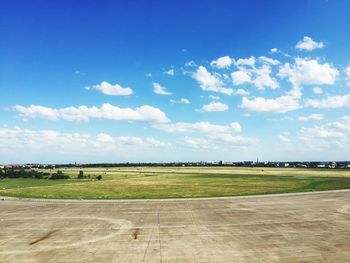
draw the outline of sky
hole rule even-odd
[[[73,163],[124,162],[223,161],[242,161],[258,159],[262,161],[304,161],[349,160],[350,140],[350,1],[300,1],[202,1],[34,1],[2,0],[0,7],[0,163]]]

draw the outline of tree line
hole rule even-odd
[[[0,179],[11,178],[15,179],[18,178],[45,179],[55,180],[64,179],[70,179],[70,176],[64,173],[60,170],[55,171],[57,172],[52,173],[39,171],[30,169],[18,168],[3,168],[5,169],[0,169]],[[84,173],[81,169],[77,175],[77,179],[91,179],[91,175],[84,175]],[[102,179],[102,175],[97,175],[94,179],[100,180]]]

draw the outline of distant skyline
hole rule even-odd
[[[0,163],[71,163],[203,161],[242,161],[246,160],[285,161],[348,160],[350,151],[350,1],[344,1],[103,1],[5,1],[0,2],[0,121]]]

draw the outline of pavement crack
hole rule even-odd
[[[47,239],[53,234],[59,230],[53,230],[51,231],[50,231],[43,236],[29,243],[29,245],[33,245]]]

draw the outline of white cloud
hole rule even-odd
[[[219,102],[217,102],[213,101],[208,104],[204,105],[202,105],[204,106],[200,109],[196,111],[203,112],[216,112],[227,111],[229,108],[229,106],[223,103]]]
[[[271,51],[269,52],[273,53],[277,53],[279,50],[277,48],[273,48],[269,50]]]
[[[206,139],[202,138],[184,137],[186,138],[183,138],[178,142],[182,145],[186,147],[190,147],[196,149],[213,149],[213,145]]]
[[[255,67],[255,58],[251,57],[250,59],[244,59],[249,61],[243,61],[238,60],[240,65],[238,66],[239,70],[231,73],[231,76],[233,85],[241,85],[246,83],[251,84],[260,89],[264,89],[265,87],[269,87],[275,89],[279,87],[279,85],[276,79],[270,75],[272,72],[271,65],[275,65],[280,62],[269,58],[261,56],[258,60],[264,63],[259,67]],[[248,65],[252,66],[249,68],[241,65]]]
[[[279,76],[288,78],[290,82],[294,85],[322,85],[324,84],[333,85],[339,73],[337,69],[332,67],[329,63],[319,63],[319,61],[315,59],[311,59],[295,58],[295,64],[292,65],[288,63],[286,63],[281,67],[279,72]]]
[[[239,135],[234,135],[226,133],[222,134],[210,134],[209,137],[211,139],[225,144],[228,143],[234,146],[244,146],[253,144],[258,142],[259,141],[255,138],[244,137]]]
[[[278,136],[281,141],[284,142],[290,142],[290,140],[287,136],[283,135],[280,135]]]
[[[166,132],[173,133],[185,133],[192,132],[213,133],[221,133],[240,132],[241,130],[240,124],[238,122],[234,122],[228,125],[222,125],[212,124],[208,122],[198,122],[194,123],[178,122],[179,123],[160,124],[156,124],[152,126],[155,128]]]
[[[97,135],[96,141],[104,143],[114,143],[115,141],[115,139],[111,136],[107,134],[103,133],[101,133]]]
[[[346,76],[347,80],[347,86],[349,86],[350,88],[350,64],[347,68],[346,66],[345,72],[347,77]]]
[[[311,39],[313,38],[306,36],[304,36],[303,40],[299,41],[296,45],[296,48],[300,50],[313,51],[311,50],[322,48],[326,46],[321,42],[317,42]]]
[[[217,132],[213,132],[207,133],[204,138],[190,137],[186,137],[179,141],[183,146],[181,147],[189,147],[197,149],[201,149],[220,150],[227,147],[245,147],[260,142],[257,138],[250,137],[246,137],[239,135],[230,133],[228,128],[226,132],[221,130]],[[236,132],[241,132],[241,126],[237,123],[233,123],[229,126]]]
[[[320,87],[314,87],[313,90],[314,94],[322,94],[323,93],[323,89]]]
[[[0,152],[0,159],[9,158],[9,154],[17,161],[21,158],[26,158],[26,161],[31,161],[36,158],[42,162],[45,160],[54,161],[58,158],[68,158],[68,161],[77,158],[83,158],[86,156],[93,156],[88,159],[97,158],[101,155],[105,158],[107,152],[108,156],[112,153],[114,157],[126,154],[135,154],[129,150],[140,151],[140,147],[144,150],[162,147],[171,147],[170,143],[157,140],[153,138],[148,138],[144,139],[139,137],[129,136],[114,136],[104,133],[95,135],[87,133],[68,133],[52,130],[37,130],[25,129],[17,127],[10,128],[0,128],[0,148],[6,148],[6,157],[4,151]]]
[[[186,98],[182,98],[179,100],[175,100],[171,99],[170,102],[174,104],[190,104],[190,101]]]
[[[272,65],[276,65],[280,64],[280,61],[275,59],[270,58],[265,56],[261,56],[258,58],[260,62],[262,62],[267,63]]]
[[[115,138],[115,142],[116,142],[121,145],[139,145],[143,144],[143,140],[142,139],[138,137],[128,136],[120,136]]]
[[[323,114],[310,114],[312,115],[304,116],[299,116],[298,119],[300,121],[308,121],[313,120],[317,121],[325,119],[324,118]]]
[[[175,74],[175,73],[174,69],[170,69],[162,73],[170,76],[174,76]]]
[[[235,64],[238,66],[246,66],[255,67],[255,63],[256,61],[255,57],[251,56],[250,58],[244,58],[246,59],[242,58],[238,59]]]
[[[89,86],[83,87],[87,90],[97,90],[102,92],[103,94],[113,96],[127,96],[133,94],[133,90],[131,88],[127,87],[124,88],[118,84],[111,84],[105,81],[104,81],[100,83],[102,84],[92,86],[92,87]]]
[[[172,93],[167,91],[165,87],[161,86],[159,83],[155,82],[152,83],[153,87],[153,92],[160,95],[172,95]]]
[[[283,113],[296,110],[300,108],[298,101],[294,98],[290,96],[282,96],[275,99],[267,99],[260,97],[251,100],[245,97],[243,97],[241,106],[242,108],[250,111],[263,112]]]
[[[317,100],[319,99],[310,99],[306,100],[305,105],[306,106],[312,107],[315,108],[338,108],[345,107],[350,108],[350,93],[345,95],[331,96],[326,97],[328,98]]]
[[[185,64],[186,67],[197,67],[197,65],[192,59],[191,61],[187,61]]]
[[[333,145],[341,148],[349,146],[350,136],[350,120],[346,118],[342,118],[338,121],[337,121],[311,127],[302,127],[300,131],[300,137],[305,144],[312,145],[316,148],[327,148],[331,147],[332,151],[334,149]]]
[[[219,58],[218,59],[211,62],[210,65],[214,67],[221,68],[227,68],[231,66],[232,65],[234,60],[228,56],[224,56]]]
[[[152,73],[147,73],[144,75],[148,78],[151,78],[152,77]]]
[[[17,105],[13,107],[16,110],[21,114],[22,119],[26,121],[27,120],[31,118],[39,118],[51,120],[58,120],[59,118],[59,114],[56,109],[54,109],[38,105],[32,105],[29,107],[25,107],[21,105]]]
[[[251,73],[243,68],[239,70],[232,73],[231,74],[232,81],[233,85],[240,85],[246,83],[250,83],[251,81]]]
[[[57,109],[36,105],[32,105],[28,107],[18,105],[14,106],[14,109],[19,112],[22,119],[25,120],[37,118],[52,120],[84,121],[88,121],[90,118],[114,120],[135,121],[158,122],[160,123],[169,121],[164,112],[157,108],[148,105],[144,105],[135,109],[127,108],[122,108],[106,103],[99,108],[94,106],[92,107],[83,106],[75,107],[69,107]]]
[[[267,65],[263,65],[262,67],[255,69],[255,72],[257,76],[252,82],[258,89],[263,89],[266,87],[270,87],[271,89],[275,89],[279,87],[279,85],[276,79],[270,76],[271,72],[271,67]]]
[[[234,131],[238,133],[240,133],[242,129],[240,123],[236,122],[232,122],[230,125],[230,126],[233,130]]]
[[[202,89],[202,90],[206,91],[210,91],[217,92],[225,94],[230,95],[233,93],[233,89],[229,88],[224,88],[223,85],[222,81],[216,75],[212,74],[209,72],[207,70],[204,66],[199,66],[196,71],[196,72],[192,74],[192,77],[197,80],[197,81]]]
[[[238,89],[233,93],[236,95],[246,96],[250,94],[249,92],[243,89]]]
[[[168,148],[172,146],[171,143],[165,142],[155,139],[151,137],[147,137],[149,138],[146,138],[146,142],[151,145],[157,147],[164,148]]]
[[[246,97],[242,98],[241,108],[245,109],[249,111],[261,112],[280,113],[284,113],[289,111],[293,111],[301,108],[299,101],[301,94],[300,90],[296,88],[290,91],[290,92],[283,96],[278,97],[274,99],[266,99],[262,97],[258,97],[253,99],[249,99]]]

